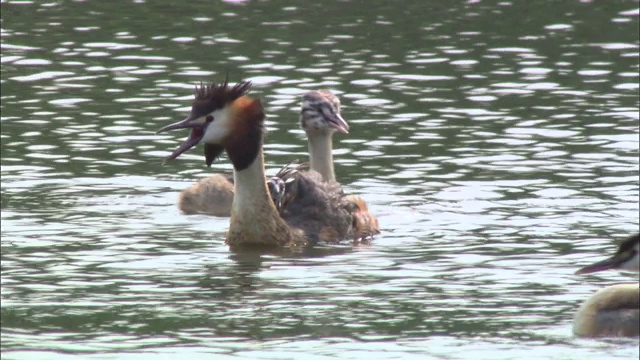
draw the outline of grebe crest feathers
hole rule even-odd
[[[186,128],[191,129],[191,133],[182,145],[165,159],[172,160],[193,147],[201,141],[205,143],[204,149],[206,166],[210,166],[222,153],[226,147],[229,156],[234,158],[232,162],[241,169],[245,168],[254,161],[262,144],[262,137],[264,129],[264,111],[259,100],[252,99],[246,96],[251,86],[251,82],[243,81],[231,87],[226,79],[222,84],[201,84],[195,88],[191,111],[188,117],[181,121],[164,127],[159,132]]]

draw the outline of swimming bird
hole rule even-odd
[[[300,125],[307,135],[310,165],[311,169],[321,174],[325,181],[336,181],[334,168],[332,143],[333,135],[336,131],[347,134],[349,130],[349,124],[341,117],[341,104],[339,98],[331,92],[327,90],[307,92],[303,97],[299,119]]]
[[[159,132],[181,129],[191,129],[190,135],[166,160],[174,159],[200,142],[204,142],[205,162],[208,167],[225,151],[234,168],[235,193],[232,202],[229,228],[225,242],[232,248],[244,246],[269,246],[292,247],[322,242],[335,243],[345,239],[360,240],[379,232],[376,218],[369,214],[365,204],[354,201],[352,196],[345,195],[340,185],[334,181],[325,181],[317,171],[297,171],[284,181],[290,183],[292,197],[278,209],[274,203],[265,180],[263,145],[265,113],[261,102],[247,95],[251,84],[245,80],[231,87],[226,80],[223,84],[202,85],[197,87],[190,115],[186,119],[164,127]],[[365,227],[362,223],[363,219],[373,219]],[[364,210],[367,216],[360,216]]]
[[[348,133],[349,125],[341,116],[341,106],[339,98],[327,90],[309,92],[303,95],[299,117],[300,125],[307,135],[310,163],[310,168],[321,174],[325,181],[335,181],[335,176],[332,151],[332,139],[335,132]],[[178,207],[184,214],[206,214],[216,216],[229,216],[231,212],[231,206],[234,194],[233,176],[229,174],[213,174],[198,181],[182,191],[179,196]]]
[[[613,337],[640,336],[640,288],[638,282],[629,284],[619,284],[606,287],[597,291],[581,305],[574,318],[573,331],[577,336],[586,337]],[[640,272],[640,232],[631,236],[621,243],[613,256],[609,258],[584,267],[578,270],[575,274],[585,274],[612,269],[635,272]]]

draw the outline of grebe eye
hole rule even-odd
[[[209,115],[208,115],[205,120],[207,124],[208,123],[209,123],[213,121],[214,120],[213,116]]]

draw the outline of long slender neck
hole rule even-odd
[[[265,180],[264,159],[262,149],[260,149],[254,161],[247,167],[242,170],[234,170],[235,192],[232,207],[229,231],[227,235],[227,242],[230,246],[247,245],[285,246],[293,241],[291,230],[279,214],[269,194]]]
[[[308,133],[308,145],[310,157],[310,165],[311,169],[320,173],[325,181],[335,181],[335,177],[332,150],[332,134],[329,132],[323,132],[321,133]]]
[[[236,194],[234,197],[233,206],[234,210],[241,213],[252,212],[256,203],[272,203],[265,183],[264,158],[262,151],[260,151],[253,163],[245,169],[239,171],[235,170],[234,173],[235,190]]]

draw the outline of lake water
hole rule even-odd
[[[576,268],[604,257],[639,226],[639,1],[304,1],[10,1],[2,0],[1,148],[2,202],[1,346],[5,359],[638,359],[638,339],[598,340],[576,339],[571,333],[572,316],[581,302],[599,288],[618,282],[636,282],[639,277],[612,271],[585,276],[572,275]],[[369,246],[321,246],[300,254],[232,253],[223,242],[229,219],[181,215],[175,204],[179,191],[208,174],[232,169],[226,157],[206,169],[200,147],[165,166],[161,160],[183,140],[185,133],[155,134],[156,130],[187,115],[195,83],[223,78],[228,71],[231,81],[253,80],[253,95],[262,99],[268,113],[267,169],[270,174],[289,161],[307,157],[306,140],[296,121],[301,93],[327,87],[340,95],[351,133],[334,138],[336,173],[348,192],[362,195],[380,221],[382,232]]]

